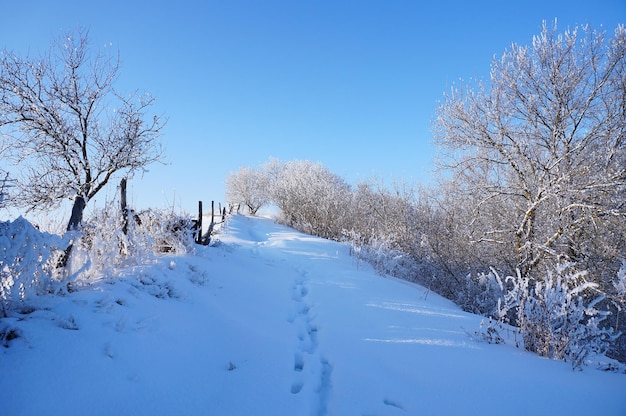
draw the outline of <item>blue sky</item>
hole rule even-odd
[[[136,178],[129,184],[131,202],[137,207],[173,207],[195,213],[198,199],[223,201],[225,175],[243,166],[257,166],[270,158],[317,160],[352,183],[378,176],[388,183],[394,180],[429,183],[435,150],[432,144],[431,126],[437,103],[452,84],[462,78],[487,78],[492,56],[500,56],[511,43],[528,44],[540,30],[542,20],[558,19],[560,29],[586,23],[611,33],[618,23],[626,23],[626,0],[532,0],[520,2],[490,1],[306,1],[194,1],[160,2],[111,0],[102,2],[36,0],[3,4],[0,28],[0,47],[33,55],[48,49],[52,37],[81,25],[90,29],[90,37],[94,46],[112,43],[120,52],[122,65],[117,88],[122,91],[146,91],[156,96],[155,112],[170,117],[161,139],[166,148],[168,165],[152,165],[144,178]],[[97,199],[101,203],[113,197],[114,185]]]

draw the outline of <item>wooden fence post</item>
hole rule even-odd
[[[127,178],[122,178],[120,185],[120,202],[122,214],[123,221],[122,226],[122,232],[126,235],[128,232],[128,219],[127,196],[127,191],[126,193],[127,185]]]
[[[202,218],[203,214],[202,209],[202,201],[199,201],[198,206],[199,213],[198,214],[198,219],[195,225],[196,239],[196,243],[201,245],[202,241]]]
[[[211,220],[208,231],[206,235],[207,237],[206,236],[205,244],[209,244],[212,232],[213,232],[214,224],[214,201],[212,201],[211,206]]]
[[[210,244],[212,232],[216,223],[215,218],[216,214],[215,209],[215,202],[213,199],[211,202],[211,218],[209,226],[207,232],[204,234],[202,234],[202,220],[203,216],[202,207],[202,201],[199,201],[198,206],[199,206],[198,219],[194,224],[194,232],[196,232],[195,237],[195,241],[197,244],[208,245]],[[221,203],[218,204],[219,209],[217,213],[218,217],[221,216],[221,223],[225,222],[226,214],[226,209],[225,205],[222,209]]]

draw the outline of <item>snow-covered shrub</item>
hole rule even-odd
[[[135,214],[131,212],[128,218],[128,227],[126,235],[122,230],[123,226],[123,218],[121,210],[110,209],[104,210],[97,210],[83,226],[82,233],[71,261],[72,273],[76,274],[78,278],[87,278],[94,277],[106,271],[111,272],[119,267],[137,265],[150,261],[157,255],[165,253],[180,254],[188,253],[194,251],[193,221],[190,217],[177,215],[169,211],[148,210]]]
[[[82,279],[93,277],[104,270],[108,270],[120,266],[128,256],[128,238],[122,231],[122,216],[118,210],[100,210],[94,211],[88,220],[82,226],[80,236],[75,243],[69,263],[69,272],[77,278]]]
[[[605,353],[614,337],[612,328],[604,328],[599,325],[606,317],[608,312],[597,310],[596,306],[603,300],[604,296],[593,297],[591,293],[598,285],[585,280],[586,271],[576,271],[572,262],[555,266],[554,271],[548,271],[542,281],[533,281],[527,276],[522,276],[519,272],[514,276],[507,277],[504,282],[496,275],[506,293],[498,306],[500,317],[504,320],[512,318],[520,330],[525,348],[542,356],[571,362],[573,369],[581,369],[589,355]]]
[[[181,254],[192,252],[194,248],[194,223],[189,215],[179,215],[169,211],[149,209],[129,216],[128,239],[124,254],[128,256],[147,256],[164,253]]]
[[[58,253],[66,247],[67,242],[61,237],[40,231],[25,219],[20,217],[13,221],[0,223],[0,314],[5,315],[7,310],[23,303],[34,296],[53,291],[56,280],[53,275]]]
[[[273,202],[280,210],[279,221],[306,233],[336,240],[341,239],[343,231],[346,227],[346,215],[351,199],[351,188],[341,177],[333,173],[320,163],[297,160],[285,163],[280,170],[275,169],[278,175],[273,181],[271,188]]]
[[[350,245],[350,252],[354,257],[371,265],[376,271],[382,275],[388,275],[411,281],[415,281],[417,265],[414,259],[409,255],[397,249],[392,248],[392,245],[387,240],[373,238],[367,241],[358,234],[353,231],[344,231],[344,238]]]
[[[358,184],[353,192],[352,205],[348,208],[351,212],[347,217],[351,219],[350,226],[360,234],[370,238],[383,239],[394,248],[410,254],[417,254],[416,249],[422,241],[422,217],[417,199],[417,190],[403,183],[394,183],[390,189],[381,183],[374,182],[368,183],[363,182]]]
[[[487,324],[484,319],[481,322],[478,330],[473,332],[465,331],[470,338],[478,342],[486,342],[489,344],[501,344],[505,343],[504,339],[501,334],[503,330],[503,322],[489,318]]]
[[[494,269],[489,272],[473,273],[468,274],[457,288],[453,301],[465,311],[488,316],[497,316],[498,300],[502,295],[502,290],[499,284]]]

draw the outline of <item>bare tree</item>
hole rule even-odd
[[[471,236],[475,243],[515,248],[517,268],[526,276],[549,259],[556,261],[584,261],[612,246],[623,254],[626,212],[626,31],[623,26],[616,27],[613,38],[607,41],[604,34],[584,26],[557,34],[556,21],[552,29],[544,22],[540,35],[534,37],[531,47],[512,45],[501,58],[492,62],[490,84],[467,85],[465,89],[454,88],[439,107],[435,131],[436,141],[444,152],[444,166],[451,169],[457,189],[472,196],[475,225],[481,224],[480,231]],[[597,234],[607,237],[610,242],[599,248]],[[498,222],[489,221],[498,209]]]
[[[155,101],[150,95],[122,95],[116,92],[114,85],[118,78],[119,56],[104,50],[95,51],[90,48],[87,31],[79,29],[75,35],[70,33],[56,40],[49,53],[37,58],[21,57],[9,51],[0,52],[0,124],[11,143],[10,153],[20,168],[21,174],[16,178],[20,192],[16,196],[18,203],[30,209],[47,209],[57,206],[63,198],[72,198],[74,202],[72,213],[67,226],[68,230],[79,227],[85,206],[109,181],[113,175],[119,172],[129,175],[141,170],[147,165],[162,158],[162,149],[156,141],[165,122],[159,116],[147,114],[149,108]]]

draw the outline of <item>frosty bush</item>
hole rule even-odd
[[[278,220],[301,231],[326,238],[337,240],[341,238],[345,225],[351,197],[351,187],[339,176],[333,173],[320,163],[296,160],[287,163],[275,169],[277,177],[273,180],[272,189],[272,200],[281,212]]]
[[[47,233],[41,232],[26,220],[21,217],[11,222],[0,222],[0,316],[6,316],[8,311],[19,307],[33,297],[66,289],[59,284],[66,280],[72,281],[92,278],[102,274],[113,274],[117,268],[147,263],[160,253],[184,254],[194,250],[194,242],[191,218],[170,213],[152,210],[145,211],[136,216],[126,235],[122,232],[121,211],[108,209],[96,211],[84,226],[81,233],[72,232],[63,237]],[[75,247],[67,268],[62,270],[57,267],[59,258],[70,243],[71,238]],[[67,288],[72,289],[69,282]]]
[[[143,253],[154,255],[160,253],[183,254],[193,252],[195,247],[193,230],[194,224],[190,216],[186,215],[179,215],[170,211],[152,210],[147,210],[139,213],[135,218],[135,222],[133,226],[129,228],[129,234],[131,241],[131,255],[133,249]]]
[[[496,316],[498,307],[498,300],[503,294],[502,290],[494,273],[483,273],[474,274],[470,272],[458,287],[453,300],[464,310],[477,314],[489,316]]]
[[[122,230],[122,215],[120,210],[96,210],[91,217],[83,226],[82,235],[78,241],[77,248],[70,261],[70,267],[75,275],[80,278],[88,278],[95,277],[104,272],[109,273],[120,267],[138,265],[152,260],[156,255],[164,253],[181,254],[192,252],[194,248],[193,224],[191,218],[164,211],[152,210],[147,210],[137,214],[129,215],[129,225],[126,235]]]
[[[58,253],[67,246],[67,242],[59,236],[41,232],[24,218],[20,217],[13,222],[0,222],[0,313],[6,315],[7,310],[14,308],[35,296],[45,293],[54,291],[55,278],[52,277]]]
[[[500,317],[504,320],[513,319],[521,333],[525,348],[545,357],[569,361],[574,369],[581,369],[589,355],[605,353],[614,337],[612,329],[601,328],[600,324],[608,314],[595,308],[603,300],[604,296],[593,297],[590,293],[598,285],[585,280],[587,272],[577,271],[572,263],[556,265],[553,271],[548,271],[543,281],[532,281],[518,271],[516,275],[507,277],[504,282],[496,275],[504,291],[508,285],[508,290],[498,306]]]
[[[353,231],[344,231],[345,239],[350,245],[350,253],[359,260],[364,261],[371,265],[376,271],[382,275],[389,275],[411,281],[413,280],[416,273],[417,265],[413,259],[407,254],[397,249],[392,248],[392,244],[383,239],[366,239]]]

